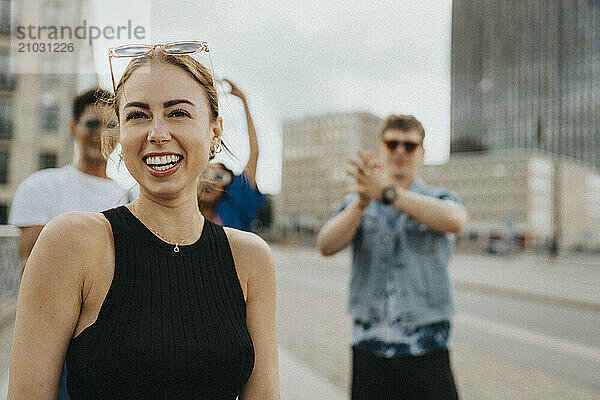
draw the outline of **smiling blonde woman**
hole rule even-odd
[[[117,141],[122,145],[122,157],[128,170],[140,185],[140,197],[131,204],[99,213],[68,213],[55,218],[43,230],[28,261],[19,296],[9,383],[8,399],[56,399],[63,361],[66,357],[68,369],[67,385],[71,399],[247,399],[278,399],[277,346],[275,324],[275,282],[273,261],[268,245],[254,234],[221,227],[207,220],[198,210],[196,189],[199,177],[220,145],[222,120],[218,115],[217,97],[210,70],[188,54],[204,50],[202,42],[182,42],[177,44],[116,49],[116,54],[133,57],[115,89],[114,107],[119,120]]]

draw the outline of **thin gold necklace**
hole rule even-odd
[[[197,234],[187,236],[178,242],[177,240],[173,241],[164,237],[149,226],[143,223],[138,215],[137,211],[135,209],[138,204],[132,204],[131,211],[134,216],[148,229],[156,236],[164,242],[174,246],[173,251],[176,253],[180,252],[179,244],[185,242],[187,238],[195,236]],[[194,227],[199,225],[202,214],[198,212],[195,216]]]

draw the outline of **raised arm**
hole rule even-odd
[[[356,186],[345,189],[345,193],[357,192],[359,197],[341,212],[329,220],[321,229],[317,238],[316,245],[322,255],[327,256],[333,255],[346,246],[352,240],[361,221],[364,210],[369,204],[371,200],[368,196],[358,190]],[[344,169],[347,175],[354,177],[363,171],[363,166],[353,159],[348,159],[349,165]],[[367,160],[364,167],[379,168],[379,164]]]
[[[370,154],[359,152],[359,159],[349,160],[355,169],[346,171],[356,180],[356,185],[348,190],[364,198],[381,201],[383,190],[386,186],[394,185],[398,196],[391,205],[400,211],[406,213],[413,219],[427,226],[431,229],[441,232],[458,233],[464,229],[467,219],[467,214],[465,208],[457,202],[423,195],[406,189],[394,184],[376,161],[372,160]]]
[[[244,170],[253,188],[256,189],[256,173],[259,154],[259,147],[256,132],[246,98],[243,92],[233,83],[227,79],[222,79],[225,81],[231,86],[231,94],[241,99],[244,107],[247,123],[250,152],[249,160]]]
[[[459,233],[464,229],[467,219],[467,214],[465,209],[462,205],[451,200],[444,200],[432,197],[426,196],[403,189],[397,188],[398,196],[396,200],[392,205],[401,211],[407,213],[410,217],[434,230],[441,232],[455,233]]]
[[[364,210],[369,203],[362,202],[359,197],[341,212],[329,220],[321,229],[317,238],[316,245],[321,254],[325,256],[333,255],[346,246],[351,241],[355,234],[361,220]]]
[[[84,277],[80,267],[82,252],[89,244],[84,238],[73,214],[65,214],[54,219],[43,229],[32,251],[22,278],[18,299],[13,344],[11,357],[8,396],[8,400],[25,399],[56,399],[67,348],[77,323],[82,302],[82,293]]]

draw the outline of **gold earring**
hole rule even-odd
[[[213,136],[213,139],[210,146],[209,159],[210,161],[214,158],[217,153],[220,153],[221,149],[221,138],[217,136]]]
[[[220,153],[222,149],[222,143],[220,138],[216,138],[215,151],[215,153]]]

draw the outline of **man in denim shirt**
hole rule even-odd
[[[458,399],[450,364],[448,349],[450,319],[455,311],[452,285],[447,271],[453,244],[453,234],[460,232],[466,223],[466,211],[455,194],[441,188],[426,185],[417,175],[424,156],[423,140],[425,133],[421,124],[415,117],[408,115],[391,115],[385,120],[381,130],[380,160],[374,160],[370,154],[359,152],[346,171],[355,181],[337,214],[322,228],[317,241],[318,248],[324,256],[334,254],[351,242],[353,253],[352,272],[348,309],[353,318],[351,337],[353,353],[352,399]]]

